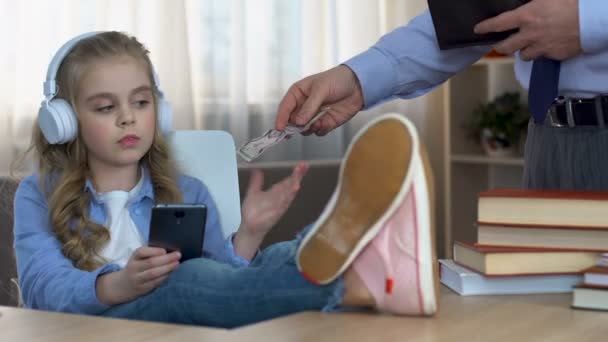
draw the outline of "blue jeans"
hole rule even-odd
[[[237,267],[202,258],[192,259],[180,265],[161,286],[150,293],[127,303],[118,305],[103,313],[103,316],[163,322],[191,324],[214,327],[232,328],[302,311],[311,310],[333,311],[341,302],[344,292],[344,284],[341,278],[327,285],[321,286],[315,285],[303,278],[297,269],[295,262],[295,255],[301,236],[296,240],[274,244],[258,254],[249,266]]]

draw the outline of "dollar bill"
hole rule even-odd
[[[246,143],[238,150],[238,154],[245,160],[249,162],[259,157],[266,150],[270,147],[275,145],[301,131],[294,127],[287,127],[283,132],[275,129],[271,129],[267,131],[261,136],[253,139]]]
[[[269,147],[273,146],[294,135],[305,131],[317,120],[327,112],[329,108],[324,108],[304,126],[300,127],[289,125],[287,126],[283,132],[275,129],[271,129],[265,132],[262,136],[252,139],[242,146],[237,152],[239,156],[248,162],[250,162],[254,160],[264,153]]]

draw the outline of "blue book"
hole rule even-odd
[[[526,294],[559,293],[571,293],[575,285],[583,281],[582,274],[558,275],[542,275],[524,276],[520,275],[514,276],[487,277],[456,264],[453,260],[440,260],[440,279],[441,283],[462,296],[475,295],[503,295]]]

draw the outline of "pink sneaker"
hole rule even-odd
[[[413,182],[420,183],[423,203],[415,212],[430,211],[426,179],[420,155],[420,146],[416,130],[410,121],[398,114],[388,114],[371,121],[356,135],[349,147],[341,166],[338,185],[331,199],[318,220],[299,246],[296,258],[298,268],[305,277],[315,283],[324,284],[331,282],[343,272],[363,249],[380,231],[402,206]],[[418,215],[419,229],[415,230],[420,236],[414,241],[424,259],[429,261],[429,267],[435,251],[431,248],[430,213]],[[408,240],[414,237],[410,235],[405,236]],[[430,279],[431,286],[434,279]]]
[[[395,314],[408,315],[432,315],[437,311],[439,290],[438,272],[435,248],[435,239],[432,177],[425,150],[415,157],[423,159],[413,163],[414,180],[407,194],[401,201],[399,207],[385,223],[380,232],[353,262],[353,268],[374,298],[377,310]]]

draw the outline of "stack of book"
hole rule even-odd
[[[441,278],[443,283],[462,295],[483,294],[514,294],[572,292],[574,286],[583,281],[582,271],[595,265],[602,257],[602,252],[608,250],[608,192],[539,191],[516,189],[495,189],[479,194],[478,204],[477,243],[455,241],[454,246],[454,260],[441,260]],[[608,288],[601,292],[608,297]]]

